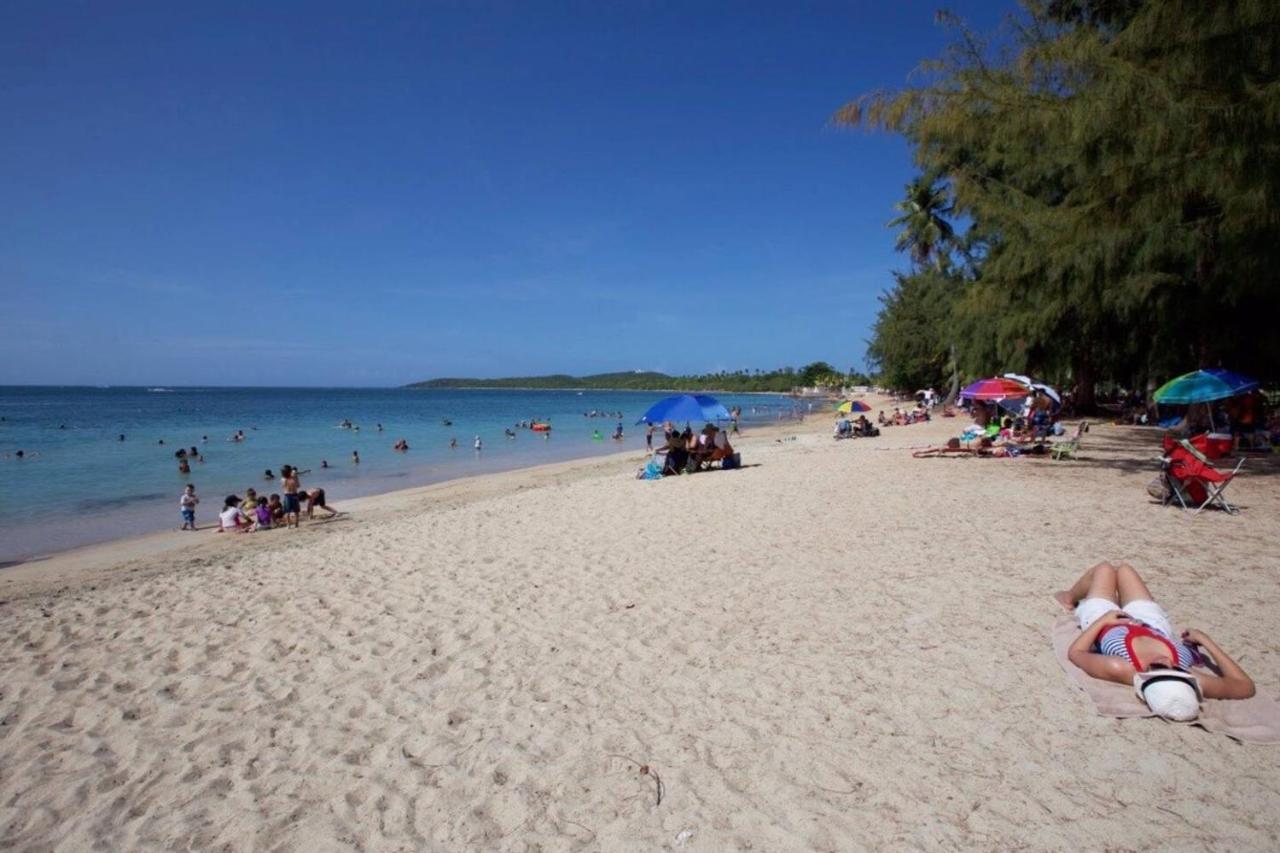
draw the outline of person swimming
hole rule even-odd
[[[267,481],[274,481],[275,476],[271,469],[266,469],[264,472],[263,479]]]

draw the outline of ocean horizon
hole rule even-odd
[[[279,491],[278,471],[286,463],[303,469],[303,486],[324,488],[329,501],[340,508],[342,500],[464,477],[644,447],[644,429],[633,424],[666,391],[368,388],[324,387],[0,385],[0,564],[17,562],[75,547],[179,526],[178,497],[187,483],[194,483],[201,501],[196,517],[201,527],[213,524],[224,497],[253,487],[263,495]],[[744,427],[794,417],[809,405],[780,395],[735,393],[717,395],[726,406],[742,406]],[[178,472],[177,450],[197,453],[189,475]],[[536,433],[517,425],[535,420],[552,423],[551,433]],[[625,437],[618,442],[610,437],[621,420]],[[400,438],[410,444],[407,453],[391,449]],[[483,450],[473,450],[475,436],[482,438]],[[593,411],[611,415],[587,417]]]

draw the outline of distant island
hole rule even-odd
[[[476,378],[439,378],[408,384],[408,388],[435,389],[525,389],[580,390],[704,391],[786,393],[797,387],[858,385],[871,384],[867,376],[852,371],[848,374],[839,373],[826,362],[815,362],[799,369],[788,367],[767,371],[753,370],[727,371],[697,375],[675,376],[653,371],[614,372],[581,376],[558,374],[541,376],[480,379]]]

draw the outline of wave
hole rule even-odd
[[[147,388],[146,391],[154,393],[173,393],[174,389],[159,387],[154,387],[152,388]]]
[[[84,511],[95,511],[115,508],[137,502],[157,500],[165,498],[168,493],[142,493],[131,495],[121,495],[98,498],[86,498],[77,502],[77,508]]]

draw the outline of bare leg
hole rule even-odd
[[[1141,600],[1154,601],[1146,585],[1134,567],[1127,563],[1122,563],[1117,570],[1117,579],[1121,606],[1127,605],[1130,601]]]
[[[1085,598],[1105,598],[1117,602],[1117,571],[1113,565],[1104,561],[1090,568],[1068,589],[1055,593],[1055,599],[1068,611],[1072,611],[1079,602]]]

